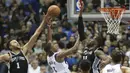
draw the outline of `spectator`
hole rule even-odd
[[[77,27],[73,25],[71,29],[72,31],[71,32],[71,36],[75,36],[76,30],[77,32]]]
[[[71,73],[75,73],[79,70],[76,69],[78,69],[76,64],[72,66],[72,70]]]
[[[60,41],[65,41],[67,39],[66,36],[66,35],[63,31],[62,27],[58,27],[58,33],[54,35],[54,39],[57,39],[55,40],[59,41],[62,40]]]
[[[67,48],[71,48],[75,43],[76,40],[75,40],[74,36],[71,36],[68,44],[67,43]]]
[[[64,22],[63,23],[62,28],[63,26],[63,31],[66,35],[67,36],[67,40],[69,40],[70,36],[72,35],[71,30],[72,27],[70,23],[66,21]]]
[[[40,73],[40,66],[38,66],[38,60],[32,60],[31,65],[29,65],[28,73]]]
[[[58,5],[61,7],[65,7],[65,5],[67,2],[67,0],[62,1],[60,0],[56,0]]]
[[[2,47],[2,37],[0,35],[0,44]]]
[[[36,43],[35,47],[34,48],[34,52],[35,54],[39,54],[43,52],[43,47],[41,39],[40,41],[39,39]]]
[[[91,67],[91,63],[87,60],[82,60],[80,63],[80,65],[81,73],[91,73],[89,72]]]
[[[103,50],[106,55],[109,55],[108,51],[108,47],[106,46],[104,46]]]
[[[16,34],[14,29],[10,29],[10,35],[9,33],[10,39],[14,39],[17,38]]]
[[[39,54],[38,53],[38,58],[39,64],[40,66],[44,65],[47,66],[47,59],[46,54],[47,53],[43,52]]]
[[[46,40],[46,36],[43,32],[43,34],[41,34],[40,40],[42,41],[43,45],[43,47],[46,43],[47,39]]]
[[[43,14],[43,13],[47,13],[47,9],[48,9],[50,5],[54,5],[55,3],[55,1],[53,0],[43,0],[44,5],[42,6],[41,7],[40,13]]]
[[[100,0],[92,0],[93,8],[96,12],[97,10],[97,9],[100,5],[101,1],[100,3]]]
[[[40,73],[47,73],[47,69],[46,66],[42,65],[41,67],[40,65]]]
[[[68,63],[69,65],[69,69],[72,70],[74,64],[75,66],[78,62],[78,60],[76,56],[77,55],[72,55],[74,56],[69,56],[65,59]]]
[[[128,56],[125,56],[123,66],[129,67],[129,60]]]
[[[130,26],[128,26],[128,31],[127,36],[127,40],[130,40]]]

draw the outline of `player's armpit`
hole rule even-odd
[[[105,64],[107,64],[111,62],[111,58],[105,55],[103,51],[97,50],[95,52],[96,57],[97,56],[104,61]]]
[[[104,56],[105,55],[103,51],[99,50],[96,50],[95,53],[96,56],[101,57],[99,56]]]
[[[6,62],[10,60],[10,55],[8,54],[3,54],[5,55],[0,55],[0,62],[5,62],[6,60]]]

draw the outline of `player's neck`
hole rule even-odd
[[[15,50],[17,49],[11,51],[14,52],[16,54],[17,54],[21,51],[19,49]]]
[[[47,55],[51,56],[55,53],[51,52],[48,52],[50,53]]]
[[[113,63],[110,64],[116,65],[117,64],[122,64],[120,62],[118,63],[111,62]]]

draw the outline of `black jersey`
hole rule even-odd
[[[28,64],[27,60],[21,50],[19,53],[20,54],[15,54],[12,52],[10,53],[12,57],[10,63],[10,73],[27,73],[28,71]]]
[[[82,59],[86,59],[90,61],[91,63],[91,68],[90,73],[100,73],[99,68],[100,61],[99,57],[96,56],[93,50],[84,49],[82,56]]]

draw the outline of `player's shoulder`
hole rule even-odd
[[[99,72],[103,73],[107,73],[105,72],[110,68],[112,67],[110,66],[112,65],[108,64]]]
[[[101,70],[106,70],[110,68],[112,67],[110,66],[112,65],[108,64]]]

